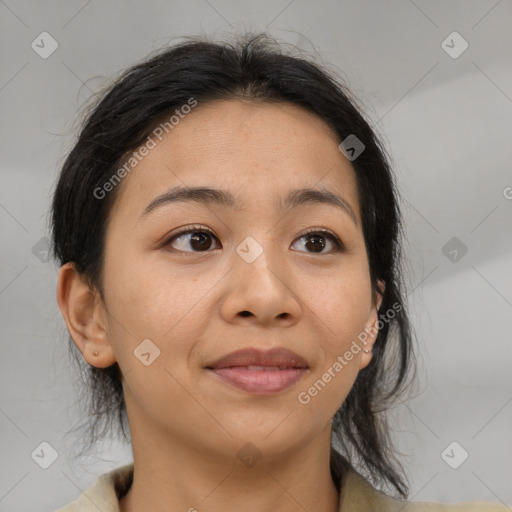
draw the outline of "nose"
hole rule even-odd
[[[245,325],[252,323],[267,326],[277,325],[282,326],[292,326],[298,322],[302,313],[301,304],[297,296],[296,283],[282,260],[268,257],[268,251],[264,250],[254,262],[248,263],[236,253],[234,253],[234,264],[229,276],[229,290],[221,306],[221,314],[227,322]]]

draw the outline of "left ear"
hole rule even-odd
[[[371,362],[373,346],[376,340],[378,333],[379,308],[382,302],[385,288],[385,282],[382,280],[378,280],[378,289],[374,291],[372,299],[372,306],[369,318],[365,325],[364,333],[367,335],[364,341],[361,345],[362,349],[359,368],[360,370],[366,367]]]

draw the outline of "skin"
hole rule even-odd
[[[57,299],[72,338],[89,364],[103,369],[117,361],[121,368],[135,463],[133,486],[120,501],[121,512],[205,510],[213,512],[229,510],[271,512],[297,510],[337,512],[339,498],[329,472],[331,419],[349,392],[359,371],[370,363],[374,337],[367,337],[369,353],[361,351],[305,406],[296,398],[323,375],[364,329],[376,325],[381,297],[371,287],[354,171],[348,159],[339,151],[336,136],[322,120],[292,104],[233,100],[199,104],[124,178],[108,221],[103,272],[103,299],[96,290],[87,287],[70,262],[60,269]],[[256,396],[229,386],[204,368],[206,364],[244,347],[272,348],[281,346],[295,351],[306,360],[310,369],[298,384],[274,396]],[[240,201],[240,209],[195,202],[166,204],[139,218],[149,202],[172,187],[201,185],[228,190]],[[306,187],[327,189],[341,196],[354,210],[357,224],[344,212],[329,204],[312,204],[286,210],[279,204],[289,190]],[[180,228],[198,224],[214,233],[208,251],[194,251],[190,233],[164,247],[163,242]],[[311,227],[331,230],[345,245],[340,251],[328,237],[321,253],[305,245],[304,231]],[[247,263],[235,250],[247,236],[253,237],[264,251],[253,263]],[[161,354],[147,367],[133,353],[144,339],[151,339]],[[236,454],[248,442],[262,458],[249,468]]]

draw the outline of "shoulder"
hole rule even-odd
[[[133,472],[134,464],[132,463],[116,468],[99,476],[93,484],[88,488],[74,501],[54,511],[57,512],[98,512],[99,509],[102,512],[119,512],[119,497],[122,496],[130,485],[133,477]]]
[[[510,512],[509,508],[503,505],[493,503],[481,502],[466,502],[455,504],[451,504],[427,502],[407,502],[391,497],[376,489],[365,479],[361,475],[351,470],[347,470],[343,475],[340,498],[340,512],[348,510],[352,512],[469,512]]]

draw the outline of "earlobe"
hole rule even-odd
[[[365,332],[366,336],[365,341],[362,346],[363,351],[360,360],[360,370],[364,368],[370,364],[372,357],[373,346],[376,340],[378,333],[379,310],[382,302],[385,286],[385,282],[379,279],[378,283],[378,287],[381,293],[379,291],[375,291],[375,296],[371,312],[370,317],[365,327]]]
[[[103,305],[98,293],[90,288],[76,270],[73,263],[67,263],[60,268],[57,289],[57,301],[62,315],[66,323],[69,332],[74,342],[86,361],[92,366],[100,368],[108,367],[117,361],[108,336],[107,319]]]

